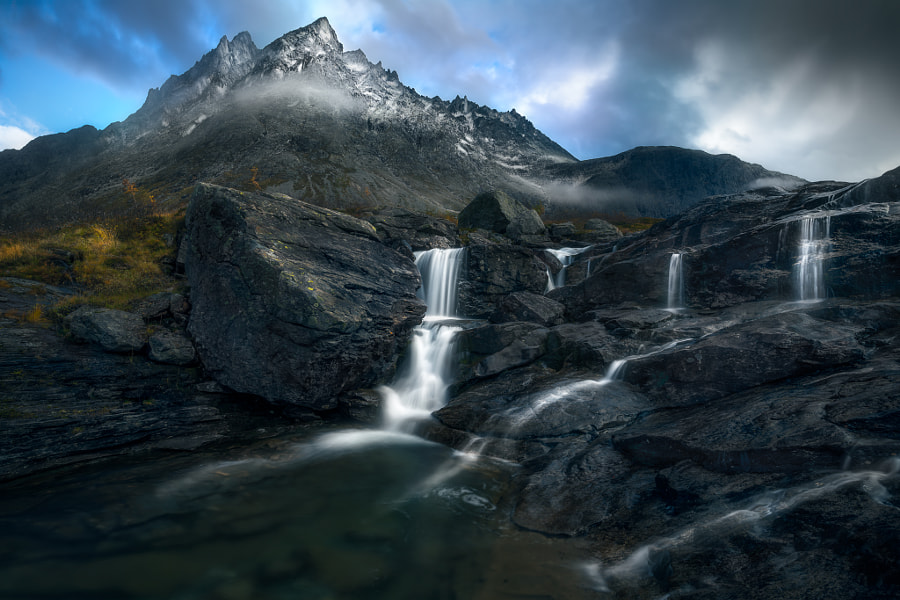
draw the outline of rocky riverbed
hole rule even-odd
[[[447,404],[418,427],[418,434],[493,464],[511,465],[491,501],[512,529],[540,537],[570,540],[579,558],[567,561],[583,597],[895,597],[900,591],[898,511],[900,434],[900,170],[853,186],[824,182],[791,191],[769,188],[709,200],[640,234],[623,238],[599,232],[590,243],[566,226],[543,230],[520,212],[497,219],[509,203],[494,197],[490,229],[465,228],[466,259],[459,286],[460,327]],[[3,362],[3,479],[20,483],[34,472],[124,453],[211,448],[291,432],[304,423],[353,418],[378,425],[380,397],[375,387],[390,382],[424,309],[412,252],[460,245],[459,232],[445,220],[390,209],[358,219],[281,197],[198,185],[190,210],[183,259],[190,288],[187,297],[147,300],[158,307],[154,316],[135,308],[139,324],[159,323],[158,345],[188,339],[198,358],[170,365],[144,341],[129,349],[106,344],[76,317],[68,341],[52,328],[5,317],[0,323],[0,358]],[[4,306],[13,310],[67,291],[11,280],[0,289]],[[548,249],[581,248],[565,266]],[[547,285],[565,267],[564,286]]]

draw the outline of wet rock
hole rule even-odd
[[[521,491],[512,516],[515,523],[521,527],[554,535],[565,535],[570,536],[583,534],[595,524],[615,518],[628,500],[616,490],[633,475],[629,461],[600,441],[585,447],[580,444],[570,444],[543,460],[546,464],[528,477]]]
[[[702,339],[664,352],[629,361],[624,376],[626,381],[636,386],[661,406],[680,406],[711,401],[756,386],[790,377],[852,365],[863,359],[865,351],[855,338],[860,328],[818,320],[798,311],[773,315],[724,329]]]
[[[636,419],[639,414],[650,407],[646,399],[620,383],[573,376],[543,381],[534,374],[529,386],[516,385],[510,379],[513,374],[505,374],[497,380],[472,385],[435,414],[436,418],[449,427],[478,435],[518,439],[557,437],[584,435],[592,438],[609,429],[620,427]]]
[[[464,382],[479,378],[494,376],[504,371],[532,363],[545,354],[548,329],[536,323],[524,322],[499,324],[490,324],[463,330],[457,337],[458,347],[462,358],[456,376],[457,381]]]
[[[190,338],[182,331],[159,330],[149,337],[149,358],[155,362],[183,366],[190,365],[196,361],[196,352]]]
[[[544,326],[552,326],[562,323],[565,307],[561,304],[544,296],[528,292],[515,292],[502,300],[498,309],[491,315],[490,320],[496,323],[512,321],[528,321],[538,323]]]
[[[619,229],[607,221],[597,218],[593,218],[586,221],[584,231],[576,233],[572,238],[582,242],[593,243],[614,242],[623,237],[623,235]]]
[[[459,246],[458,231],[456,226],[448,220],[412,212],[397,208],[386,208],[363,216],[363,218],[374,225],[377,233],[388,246],[397,249],[407,243],[412,251],[418,251],[436,248],[450,248]]]
[[[191,246],[186,263],[192,307],[189,329],[206,370],[217,380],[233,390],[256,394],[276,403],[289,403],[316,410],[335,410],[340,393],[382,382],[393,372],[399,351],[407,344],[412,328],[421,320],[425,307],[414,294],[421,281],[412,261],[382,244],[371,224],[343,214],[315,207],[285,196],[246,193],[208,185],[198,185],[188,207],[186,227]]]
[[[487,318],[494,312],[501,301],[510,294],[525,291],[542,295],[547,283],[546,266],[531,250],[520,246],[489,244],[479,244],[467,246],[467,263],[458,288],[458,306],[463,315],[474,318]]]
[[[611,336],[603,324],[595,322],[567,323],[552,328],[548,337],[546,362],[557,369],[568,367],[580,367],[592,370],[595,374],[602,374],[609,363],[626,355],[632,354],[637,346],[624,344]]]
[[[83,342],[97,344],[108,352],[127,353],[141,352],[147,341],[146,327],[142,318],[136,314],[119,310],[86,306],[81,306],[66,317],[65,322],[73,338]]]
[[[458,219],[460,228],[474,229],[482,229],[503,234],[514,240],[520,240],[528,236],[539,236],[546,233],[546,229],[537,213],[533,209],[529,209],[500,190],[480,194],[459,213]]]

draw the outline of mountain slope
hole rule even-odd
[[[614,156],[583,161],[577,163],[551,165],[547,167],[548,185],[561,209],[574,206],[611,213],[621,211],[631,215],[654,217],[668,217],[686,210],[704,198],[715,195],[735,193],[754,187],[774,186],[792,188],[807,183],[803,179],[768,170],[757,164],[747,163],[731,155],[712,155],[702,151],[671,147],[638,147]]]
[[[198,180],[234,186],[257,185],[327,207],[391,205],[430,210],[459,209],[478,192],[495,187],[507,188],[526,201],[546,201],[541,188],[525,181],[549,164],[576,160],[515,111],[500,112],[458,97],[452,101],[424,97],[401,83],[396,73],[369,62],[361,50],[346,52],[325,18],[258,49],[246,33],[225,39],[184,74],[172,77],[157,90],[151,90],[144,105],[126,120],[99,131],[90,127],[36,140],[20,151],[0,152],[0,223],[8,227],[51,222],[81,214],[105,210],[122,200],[122,177],[163,198],[177,197]]]
[[[246,32],[222,41],[184,74],[170,77],[160,88],[151,90],[143,106],[131,116],[100,131],[90,126],[36,139],[21,150],[0,151],[0,231],[122,213],[135,198],[124,191],[124,178],[163,205],[181,203],[198,180],[244,189],[276,191],[328,208],[398,206],[425,213],[459,210],[481,191],[501,188],[527,204],[579,210],[653,216],[671,216],[708,195],[742,191],[753,179],[783,176],[732,158],[675,148],[639,148],[613,157],[579,162],[515,111],[501,112],[457,96],[453,101],[425,97],[400,82],[397,73],[370,62],[361,50],[346,51],[325,17],[306,27],[291,31],[260,50]]]

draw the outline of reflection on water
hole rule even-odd
[[[42,475],[6,487],[0,499],[0,598],[256,598],[487,598],[499,594],[510,578],[494,575],[498,545],[530,537],[510,530],[500,508],[509,476],[503,466],[477,460],[405,434],[380,431],[342,431],[302,442],[284,440],[228,457],[170,455],[137,461],[122,461]],[[540,571],[559,563],[548,556],[525,556],[521,560]]]

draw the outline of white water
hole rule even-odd
[[[670,258],[668,277],[667,309],[679,309],[684,307],[684,291],[683,268],[682,253],[673,253]]]
[[[831,219],[830,215],[816,217],[808,217],[801,220],[801,232],[799,246],[799,257],[795,267],[797,293],[799,301],[817,301],[825,298],[825,290],[823,268],[823,263],[830,246],[830,227]]]
[[[434,411],[442,407],[447,402],[447,391],[455,358],[455,337],[462,328],[445,323],[456,317],[457,286],[460,268],[464,259],[464,249],[435,249],[416,253],[416,264],[424,281],[419,295],[426,301],[426,313],[424,322],[414,330],[405,371],[391,386],[383,386],[379,389],[384,401],[384,427],[390,431],[402,431],[415,421],[427,418]]]
[[[555,275],[551,273],[549,267],[547,268],[548,282],[546,292],[565,285],[565,276],[567,267],[571,265],[574,261],[574,257],[588,250],[592,246],[587,246],[582,248],[572,248],[546,249],[547,252],[555,257],[562,263],[562,267]]]
[[[415,253],[416,259],[415,263],[422,277],[422,286],[419,291],[419,295],[426,303],[426,319],[431,319],[456,316],[457,289],[460,269],[465,257],[465,251],[462,247],[455,249],[434,249]]]
[[[629,361],[645,358],[663,352],[683,343],[693,341],[691,337],[667,343],[648,352],[629,356],[612,361],[607,367],[603,377],[599,379],[587,379],[568,382],[548,390],[539,395],[525,408],[517,408],[507,411],[505,416],[509,421],[509,430],[514,431],[522,427],[530,420],[537,417],[545,409],[569,398],[577,392],[583,392],[605,386],[614,381],[623,381],[626,366]]]

